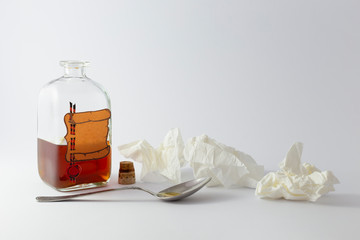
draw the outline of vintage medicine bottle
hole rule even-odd
[[[42,180],[49,185],[60,191],[68,191],[103,186],[109,181],[111,170],[111,109],[109,96],[106,92],[99,84],[88,78],[85,74],[85,68],[89,62],[81,61],[61,61],[59,65],[63,66],[65,71],[64,76],[48,83],[41,89],[38,100],[38,168],[39,174]]]

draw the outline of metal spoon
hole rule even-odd
[[[104,189],[102,190],[70,195],[60,196],[39,196],[35,199],[40,202],[49,202],[62,201],[71,200],[71,199],[88,195],[100,193],[105,192],[120,190],[139,190],[144,191],[156,197],[161,200],[168,201],[173,201],[182,199],[187,197],[191,195],[199,190],[207,184],[211,179],[211,177],[202,178],[196,179],[181,183],[165,189],[157,193],[151,191],[137,186],[131,186],[119,188]]]

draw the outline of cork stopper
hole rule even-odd
[[[121,162],[120,163],[119,175],[118,182],[120,184],[126,185],[130,184],[134,184],[135,182],[135,170],[133,164],[133,162],[129,161],[123,161]]]

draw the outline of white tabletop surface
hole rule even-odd
[[[358,239],[360,223],[360,191],[359,184],[360,162],[360,1],[308,0],[301,1],[279,0],[236,1],[228,0],[152,0],[64,0],[60,1],[34,0],[2,0],[0,4],[0,184],[0,239],[62,239],[320,239]],[[162,202],[140,191],[112,192],[68,202],[52,203],[37,203],[35,197],[39,195],[62,195],[43,183],[37,173],[36,130],[37,120],[37,99],[39,91],[44,84],[61,76],[64,72],[57,62],[72,59],[89,60],[91,64],[86,75],[105,86],[112,100],[113,166],[109,187],[117,186],[118,163],[123,159],[115,148],[120,145],[143,138],[157,148],[169,129],[179,127],[185,142],[192,137],[206,134],[220,142],[251,155],[267,171],[275,171],[292,144],[298,140],[304,143],[303,162],[308,162],[323,170],[331,170],[341,183],[335,186],[336,191],[323,196],[316,203],[258,199],[254,194],[254,189],[205,188],[183,201],[171,203]],[[140,183],[141,164],[136,164],[138,184],[157,191],[168,185]],[[184,171],[184,180],[191,178],[191,170],[187,167]]]
[[[254,194],[254,189],[241,188],[233,189],[226,189],[219,187],[205,188],[188,198],[178,202],[162,202],[145,193],[135,191],[113,192],[79,198],[78,200],[63,202],[39,203],[34,198],[39,195],[65,195],[44,184],[37,175],[35,164],[21,165],[13,164],[7,165],[2,164],[0,180],[3,184],[0,203],[1,239],[134,239],[241,239],[353,239],[358,230],[360,211],[360,193],[359,188],[352,189],[344,186],[351,183],[343,179],[342,184],[335,186],[337,190],[322,197],[316,202],[300,202],[281,200],[270,200],[258,199]],[[137,185],[156,191],[163,189],[170,184],[151,184],[138,181]],[[108,187],[118,187],[117,180],[118,164],[114,164],[112,177]],[[182,170],[184,180],[190,179],[192,174],[190,167]],[[135,164],[137,173],[141,171],[141,165]],[[34,163],[34,159],[28,160]]]

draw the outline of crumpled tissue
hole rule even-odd
[[[323,195],[331,191],[335,191],[333,185],[339,183],[339,181],[331,171],[324,171],[322,172],[314,166],[308,163],[301,164],[301,158],[303,147],[302,143],[296,142],[289,150],[285,158],[280,164],[280,170],[276,172],[270,172],[258,182],[255,194],[256,195],[262,198],[274,198],[272,199],[284,198],[290,200],[302,200],[315,201]]]
[[[190,165],[193,169],[195,177],[197,178],[210,176],[212,179],[207,186],[213,186],[222,185],[227,188],[234,187],[246,187],[255,188],[257,183],[264,175],[264,167],[258,165],[252,157],[231,147],[227,146],[212,139],[206,135],[203,135],[191,138],[185,145],[184,154],[186,160],[189,161]]]
[[[169,131],[158,148],[155,148],[149,144],[146,140],[141,140],[119,146],[118,149],[123,156],[127,158],[130,158],[138,162],[142,163],[141,180],[147,182],[162,182],[168,180],[174,183],[179,183],[181,180],[181,175],[180,168],[186,163],[183,155],[184,143],[179,129],[175,128]]]

